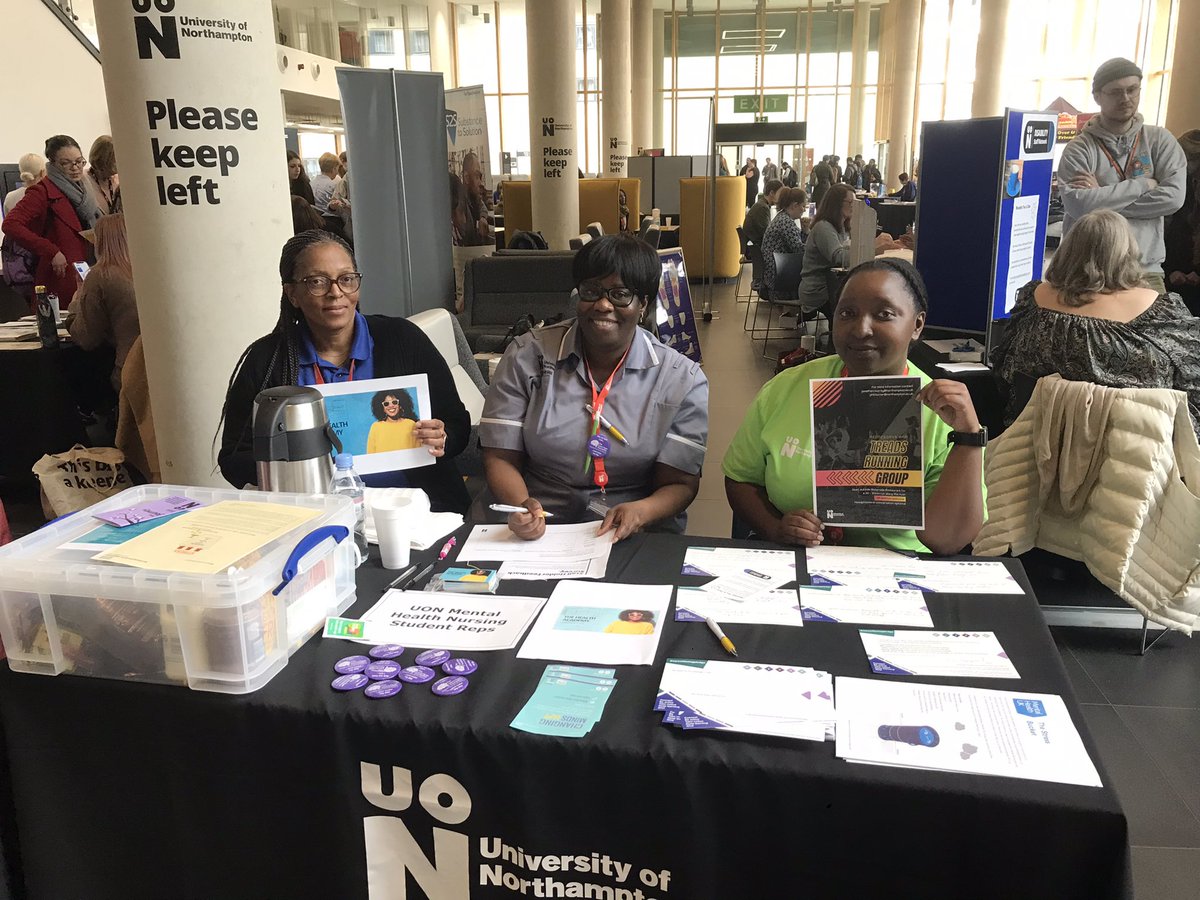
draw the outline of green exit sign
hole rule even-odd
[[[734,100],[734,113],[772,113],[788,111],[789,95],[785,94],[774,94],[761,97],[762,104],[760,109],[760,97],[756,95],[735,95]]]

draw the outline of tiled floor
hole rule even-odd
[[[1136,900],[1197,900],[1200,896],[1200,645],[1180,634],[1168,634],[1143,657],[1137,655],[1137,634],[1122,630],[1055,628],[1053,633],[1086,719],[1129,820]],[[773,374],[773,362],[761,358],[761,341],[752,346],[742,329],[745,307],[735,302],[733,285],[717,285],[713,291],[714,320],[700,325],[705,370],[710,383],[710,427],[708,459],[698,497],[689,514],[689,534],[729,536],[730,514],[724,495],[720,461],[754,393]],[[698,313],[705,288],[693,289]],[[790,348],[787,340],[771,344],[774,351]]]
[[[1102,758],[1128,816],[1137,900],[1197,900],[1200,896],[1200,645],[1179,634],[1167,634],[1144,658],[1136,655],[1136,634],[1129,631],[1056,628],[1054,636]],[[710,391],[709,454],[699,494],[689,513],[689,534],[728,536],[731,516],[725,499],[720,461],[753,395],[772,374],[774,363],[761,357],[761,342],[753,345],[742,329],[744,306],[735,303],[733,285],[716,285],[713,290],[713,322],[699,324]],[[3,492],[15,533],[19,536],[40,523],[36,494]],[[707,287],[694,288],[698,313]],[[786,340],[771,346],[776,351],[789,347]]]

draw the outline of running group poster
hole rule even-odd
[[[924,475],[921,404],[917,397],[921,386],[919,377],[885,376],[870,377],[815,379],[810,383],[813,438],[814,512],[827,525],[855,527],[918,529],[924,528]]]

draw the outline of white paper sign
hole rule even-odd
[[[889,587],[818,587],[800,586],[798,590],[804,622],[844,622],[877,625],[896,625],[914,627],[934,627],[922,592]]]
[[[861,630],[860,637],[873,671],[877,674],[1016,679],[1020,677],[993,632],[937,632]]]
[[[395,643],[407,646],[453,650],[494,650],[514,648],[545,602],[543,598],[480,595],[458,596],[441,592],[405,591],[390,590],[362,617],[367,627],[358,643]]]
[[[434,464],[435,460],[427,447],[418,443],[414,435],[416,421],[433,418],[427,376],[423,373],[418,375],[314,385],[324,397],[327,415],[332,428],[342,442],[344,452],[353,454],[355,468],[359,475],[395,471]]]

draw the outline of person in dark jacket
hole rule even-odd
[[[765,183],[763,195],[758,199],[748,212],[744,220],[743,229],[747,241],[757,246],[761,246],[763,237],[771,220],[771,207],[775,205],[777,195],[783,185],[777,178]]]
[[[406,319],[375,315],[367,317],[356,311],[361,280],[348,244],[329,232],[313,230],[296,235],[284,245],[279,266],[283,288],[279,318],[274,331],[251,344],[239,361],[230,379],[223,416],[222,443],[217,459],[224,477],[237,487],[257,482],[250,428],[254,399],[264,388],[286,385],[312,385],[422,374],[428,375],[432,417],[418,421],[413,434],[436,460],[435,465],[363,477],[368,486],[408,486],[425,490],[435,511],[466,512],[470,500],[453,459],[467,446],[471,420],[461,401],[445,361],[426,335]]]
[[[287,150],[287,159],[290,195],[303,197],[310,205],[315,206],[316,202],[310,179],[304,165],[302,158],[295,151]]]

